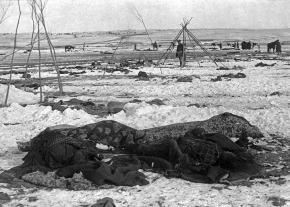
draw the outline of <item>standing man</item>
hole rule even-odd
[[[279,39],[276,44],[276,52],[279,54],[277,55],[281,54],[282,51],[281,46],[281,42],[280,44]]]
[[[158,48],[158,45],[156,41],[153,43],[152,42],[153,50],[156,50],[157,52]]]
[[[178,43],[176,53],[176,57],[178,57],[180,62],[180,67],[184,67],[185,63],[184,64],[185,58],[184,46],[181,42],[181,40],[178,40]]]

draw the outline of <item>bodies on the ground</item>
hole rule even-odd
[[[24,160],[24,164],[11,170],[20,177],[24,174],[38,170],[45,172],[59,169],[62,175],[71,175],[75,172],[82,171],[90,172],[84,173],[88,179],[95,179],[95,183],[113,183],[116,185],[129,185],[146,183],[144,179],[136,170],[140,168],[144,169],[148,169],[171,176],[199,182],[209,182],[216,181],[220,174],[230,170],[238,170],[236,165],[240,165],[245,157],[240,147],[225,136],[218,133],[207,134],[204,139],[203,134],[204,130],[200,133],[190,131],[203,125],[208,130],[217,130],[229,136],[240,137],[241,128],[247,136],[257,137],[261,136],[259,130],[248,122],[244,118],[229,113],[225,113],[201,122],[194,122],[184,123],[142,130],[138,130],[117,122],[108,120],[75,128],[49,128],[42,132],[37,136],[31,140],[30,147],[26,147],[28,153]],[[114,151],[109,151],[109,153],[118,153],[127,154],[122,157],[118,156],[114,162],[119,164],[112,168],[111,164],[102,161],[102,154],[107,152],[97,149],[93,143],[100,143],[114,147]],[[139,160],[124,173],[122,170],[132,163],[130,159]],[[246,157],[245,162],[252,161]],[[121,181],[116,183],[116,177]]]
[[[159,144],[141,144],[131,147],[133,153],[140,155],[147,156],[149,155],[163,158],[168,161],[174,166],[176,171],[179,173],[178,176],[183,177],[184,173],[188,177],[193,174],[200,174],[208,178],[210,181],[215,182],[219,181],[221,175],[228,173],[233,170],[234,171],[240,170],[244,167],[247,168],[247,163],[255,163],[249,153],[246,153],[246,150],[230,140],[229,138],[219,133],[205,134],[205,130],[201,128],[197,128],[191,131],[190,131],[183,136],[176,140],[171,139],[165,140]],[[248,169],[243,170],[248,171]]]

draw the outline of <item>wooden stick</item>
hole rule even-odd
[[[13,54],[11,58],[10,69],[9,81],[8,83],[6,95],[5,99],[4,106],[8,106],[7,105],[9,94],[10,88],[12,77],[13,67],[14,59],[14,55],[17,43],[17,38],[19,23],[20,23],[21,13],[20,1],[19,0],[17,1],[18,3],[18,7],[19,13],[17,23],[14,39]]]

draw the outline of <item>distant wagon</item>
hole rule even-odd
[[[65,48],[65,52],[69,52],[74,50],[76,48],[74,46],[70,45],[66,45]]]

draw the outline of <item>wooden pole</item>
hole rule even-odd
[[[48,34],[46,26],[44,17],[43,12],[45,5],[46,4],[43,4],[41,0],[40,0],[40,4],[39,4],[34,0],[34,2],[37,6],[40,12],[40,16],[39,14],[38,17],[40,20],[43,26],[45,33],[48,45],[49,45],[49,47],[52,59],[54,63],[55,69],[57,73],[58,83],[59,87],[59,91],[60,95],[63,95],[63,88],[62,83],[58,66],[57,61],[55,49],[52,43]]]
[[[31,5],[32,9],[31,14],[32,24],[33,22],[32,27],[33,27],[31,36],[31,40],[29,53],[27,58],[26,65],[25,75],[24,90],[26,91],[27,80],[28,66],[32,51],[34,48],[34,44],[37,36],[35,35],[34,37],[35,31],[35,27],[34,12],[34,7],[33,9],[34,5],[32,3]]]
[[[41,20],[37,19],[37,23],[38,31],[37,36],[38,34],[38,51],[39,57],[38,55],[39,59],[38,57],[39,63],[38,68],[39,76],[40,92],[40,103],[41,103],[43,99],[42,96],[42,87],[41,72],[41,58],[40,43],[40,21]]]
[[[7,106],[9,94],[10,88],[12,77],[13,68],[14,58],[15,51],[17,43],[17,38],[19,23],[20,23],[21,13],[20,0],[16,1],[18,2],[18,8],[19,12],[16,28],[14,39],[13,53],[12,54],[10,66],[10,71],[9,80],[7,88],[6,95],[5,99],[4,106]]]
[[[183,61],[182,62],[182,66],[180,67],[185,67],[186,63],[186,59],[185,54],[186,56],[185,52],[186,42],[186,36],[184,28],[183,30],[183,52],[182,50],[183,56],[182,57]],[[185,27],[186,29],[186,26]]]

